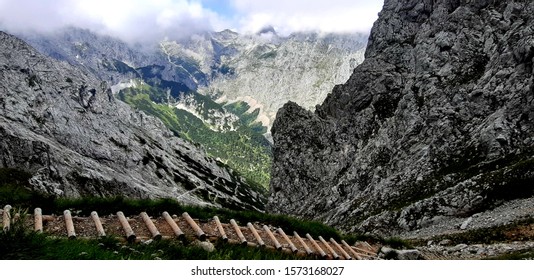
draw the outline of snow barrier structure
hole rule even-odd
[[[24,215],[25,223],[32,227],[36,232],[43,233],[56,237],[75,238],[99,238],[107,236],[114,236],[123,237],[126,242],[143,242],[151,239],[156,241],[162,239],[197,240],[209,242],[220,241],[252,247],[261,247],[304,256],[314,256],[325,259],[358,260],[364,260],[377,259],[377,249],[364,242],[360,242],[350,245],[344,240],[337,241],[331,237],[328,241],[318,235],[318,243],[308,232],[302,238],[296,231],[291,235],[287,235],[282,228],[256,223],[247,222],[245,226],[240,226],[235,219],[230,219],[228,223],[222,223],[217,216],[207,220],[194,219],[187,212],[180,215],[172,215],[167,212],[163,212],[160,217],[151,217],[148,213],[144,212],[134,216],[126,216],[122,211],[118,211],[116,215],[100,216],[94,211],[87,217],[73,215],[73,211],[65,210],[62,215],[44,215],[42,208],[35,208],[32,215]],[[12,209],[8,204],[1,213],[3,231],[9,230],[14,220],[11,215]]]

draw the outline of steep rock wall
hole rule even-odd
[[[279,111],[272,130],[275,145],[270,197],[268,207],[271,211],[318,219],[348,231],[380,233],[390,235],[416,230],[455,217],[462,217],[490,209],[509,201],[534,196],[534,96],[533,81],[534,35],[534,5],[531,1],[387,0],[371,33],[364,63],[357,67],[347,83],[337,86],[315,113],[309,112],[290,102]]]

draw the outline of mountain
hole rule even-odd
[[[329,90],[335,85],[346,81],[355,67],[362,62],[368,35],[358,33],[346,34],[297,33],[280,37],[272,27],[266,27],[256,34],[244,35],[228,30],[195,34],[180,41],[164,40],[156,45],[131,45],[112,37],[97,34],[88,30],[71,27],[48,33],[21,33],[21,37],[38,50],[52,57],[86,68],[102,79],[114,85],[138,78],[163,89],[171,88],[176,96],[181,92],[197,91],[202,94],[209,96],[223,105],[231,103],[244,102],[251,107],[250,111],[259,109],[257,120],[269,130],[278,109],[290,99],[307,108],[313,108],[324,100]]]
[[[266,28],[256,35],[241,35],[228,30],[196,37],[187,43],[173,42],[166,42],[161,45],[169,57],[189,57],[201,61],[200,67],[206,73],[211,73],[209,83],[199,87],[198,92],[211,97],[219,103],[229,103],[244,102],[250,107],[249,112],[258,111],[257,121],[270,130],[278,109],[291,100],[309,109],[322,102],[331,88],[335,85],[346,81],[356,66],[362,61],[366,43],[366,36],[362,34],[336,34],[296,33],[286,37],[279,36],[272,28]]]
[[[414,234],[432,229],[436,233],[458,229],[463,221],[494,217],[478,223],[495,227],[504,216],[508,222],[532,216],[534,189],[534,89],[533,79],[534,45],[533,17],[534,5],[531,1],[412,1],[386,0],[382,11],[371,32],[364,62],[358,66],[346,84],[336,86],[315,112],[308,111],[294,103],[287,103],[278,113],[272,129],[274,141],[274,159],[268,210],[321,220],[350,232],[377,233],[385,235]]]
[[[222,163],[211,158],[198,146],[175,136],[161,121],[142,112],[134,110],[114,97],[108,83],[100,81],[95,74],[87,72],[83,69],[42,55],[24,42],[4,32],[0,33],[0,167],[22,170],[31,175],[30,183],[36,190],[60,196],[124,196],[142,198],[171,197],[188,204],[207,205],[237,209],[247,209],[262,210],[264,203],[263,190],[253,188],[241,177]]]
[[[334,84],[346,81],[352,70],[363,59],[366,37],[360,34],[329,34],[303,33],[281,38],[271,26],[256,35],[242,35],[229,30],[196,34],[180,41],[165,40],[155,45],[134,46],[108,36],[99,35],[90,31],[71,27],[48,33],[20,35],[36,48],[44,53],[83,68],[111,84],[114,94],[134,108],[160,118],[174,134],[203,146],[207,153],[240,173],[250,181],[268,188],[272,156],[269,130],[277,110],[288,100],[295,100],[309,109],[321,102]]]

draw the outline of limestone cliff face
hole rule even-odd
[[[533,73],[534,43],[534,3],[530,1],[386,0],[382,11],[371,32],[364,62],[357,67],[347,83],[335,87],[324,103],[313,114],[289,102],[279,111],[272,130],[275,145],[270,197],[268,207],[272,211],[318,219],[350,231],[395,234],[430,226],[453,217],[460,217],[487,210],[509,201],[534,196],[534,103]]]
[[[216,161],[206,156],[205,152],[194,145],[174,136],[159,120],[133,110],[127,105],[115,99],[107,85],[94,76],[68,64],[45,57],[22,41],[0,31],[0,167],[21,169],[32,174],[30,184],[38,190],[64,196],[112,196],[116,195],[134,197],[172,197],[185,203],[220,206],[241,209],[262,209],[262,194],[252,189],[238,176]]]

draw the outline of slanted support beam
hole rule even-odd
[[[206,239],[206,235],[193,219],[190,216],[187,212],[183,212],[182,216],[195,232],[200,241],[205,241]]]
[[[282,250],[282,246],[281,245],[269,228],[267,225],[264,225],[263,228],[264,230],[272,241],[273,241],[274,244],[276,249],[278,250]]]
[[[297,232],[293,232],[294,236],[304,248],[306,252],[308,255],[312,255],[313,253],[313,252],[300,236],[299,236]]]
[[[35,208],[34,211],[34,230],[39,233],[42,233],[43,231],[43,224],[42,209],[40,208]]]
[[[121,224],[125,233],[126,238],[128,242],[132,242],[136,240],[136,236],[133,231],[126,218],[123,212],[122,211],[118,211],[117,214],[119,221]]]
[[[298,251],[298,249],[296,247],[285,233],[282,228],[278,228],[278,232],[282,237],[285,241],[287,243],[288,243],[290,248],[293,253],[297,253]]]
[[[152,239],[157,241],[160,240],[161,240],[162,236],[146,212],[141,212],[140,215],[143,220],[145,224],[152,236]]]
[[[335,239],[331,238],[330,237],[330,242],[334,245],[339,252],[341,252],[342,256],[347,260],[352,260],[352,257],[337,243]]]
[[[334,259],[338,259],[340,258],[338,254],[334,250],[320,235],[318,238],[331,254]]]
[[[10,230],[11,226],[11,211],[12,207],[10,205],[6,205],[3,210],[3,231],[6,232]]]
[[[93,221],[95,224],[96,230],[99,237],[105,237],[106,235],[105,231],[104,230],[100,219],[96,211],[92,211],[94,212],[91,212],[91,217]]]
[[[66,226],[67,231],[67,235],[69,239],[73,239],[76,238],[76,235],[73,222],[72,216],[70,210],[65,210],[64,213],[64,218]]]
[[[185,238],[185,234],[184,233],[176,223],[173,218],[172,218],[168,212],[163,212],[162,215],[163,217],[169,225],[178,239],[182,239]]]
[[[262,239],[253,225],[249,222],[247,225],[250,230],[257,241],[259,247],[263,247],[265,246],[265,242]]]
[[[357,252],[356,253],[348,243],[347,245],[347,242],[343,240],[341,240],[341,242],[349,252],[351,252],[354,257],[358,260],[362,260],[362,257]]]
[[[310,241],[315,249],[320,255],[323,258],[325,258],[327,255],[313,238],[310,234],[306,234],[307,239],[310,240]]]
[[[216,224],[216,226],[218,230],[222,240],[225,242],[229,241],[228,240],[228,238],[222,225],[218,217],[216,216],[213,217],[213,218]]]
[[[239,226],[238,225],[234,219],[232,219],[231,218],[230,223],[233,227],[237,235],[240,240],[240,243],[243,245],[247,245],[247,243],[248,243],[246,239],[242,233]]]

